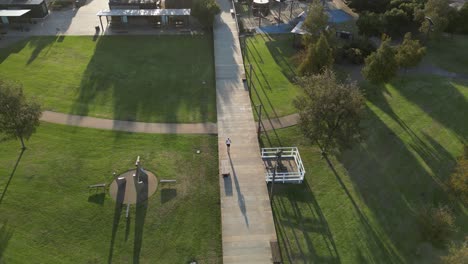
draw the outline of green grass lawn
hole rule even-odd
[[[294,79],[296,75],[296,67],[294,64],[294,56],[297,51],[293,47],[293,36],[288,34],[278,35],[265,35],[261,34],[254,37],[246,37],[245,64],[252,64],[253,68],[252,78],[253,84],[252,95],[252,99],[255,105],[262,104],[270,118],[274,118],[292,114],[296,111],[292,103],[293,99],[297,97],[301,91],[299,86],[294,84]],[[247,67],[246,73],[249,74],[249,68]]]
[[[156,135],[121,133],[48,124],[43,122],[38,131],[27,143],[28,148],[22,156],[0,205],[0,263],[188,263],[192,258],[202,263],[221,263],[221,237],[217,156],[217,136]],[[107,192],[104,196],[95,191],[88,191],[88,185],[100,183],[111,183],[113,171],[120,173],[133,168],[137,155],[141,156],[143,166],[161,179],[177,179],[177,184],[160,185],[157,191],[146,203],[131,207],[129,222],[125,217],[125,207],[121,212]],[[6,140],[0,137],[0,191],[3,192],[20,153],[20,142],[13,140]],[[195,154],[196,150],[201,150],[201,154]]]
[[[22,83],[27,96],[35,96],[43,105],[45,109],[59,112],[122,120],[134,120],[150,122],[216,122],[216,105],[215,94],[213,44],[211,35],[195,36],[105,36],[93,41],[93,37],[33,37],[0,50],[0,78],[14,80]]]
[[[278,136],[284,146],[298,146],[307,171],[305,183],[298,185],[276,185],[273,207],[282,254],[286,263],[438,263],[437,256],[446,253],[446,249],[433,247],[422,239],[416,220],[417,209],[426,204],[449,204],[457,216],[458,233],[453,236],[453,240],[461,240],[468,232],[468,211],[456,202],[450,200],[443,186],[455,164],[455,158],[461,155],[464,143],[468,138],[468,84],[426,75],[417,75],[398,79],[374,92],[368,90],[367,117],[365,124],[367,139],[351,149],[331,158],[336,174],[321,157],[319,150],[304,139],[297,127],[278,130]],[[269,136],[273,146],[278,146],[276,138],[270,131]],[[269,146],[267,138],[263,137],[264,144]]]
[[[438,66],[448,71],[457,73],[468,74],[468,36],[460,35],[454,35],[453,38],[449,37],[442,37],[439,39],[431,40],[428,44],[427,54],[426,59]]]

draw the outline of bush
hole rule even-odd
[[[448,185],[450,189],[452,194],[466,205],[468,204],[468,146],[464,146],[464,155],[459,158],[456,167],[449,180]]]
[[[466,237],[464,242],[460,246],[452,245],[449,250],[449,254],[446,256],[442,257],[442,263],[447,264],[455,264],[466,263],[468,260],[468,237]]]
[[[346,44],[342,47],[337,49],[335,53],[335,57],[336,61],[341,61],[345,60],[351,63],[356,64],[362,64],[364,61],[364,59],[376,50],[373,44],[366,38],[357,38],[351,42]]]
[[[438,207],[430,206],[423,207],[419,212],[418,219],[419,224],[422,235],[424,239],[428,241],[437,246],[442,246],[450,237],[452,233],[456,230],[455,223],[455,218],[448,206],[443,206],[439,205]]]
[[[192,9],[191,13],[203,26],[207,28],[211,28],[213,25],[214,20],[215,16],[221,12],[221,11],[219,6],[215,0],[194,0],[192,4]]]

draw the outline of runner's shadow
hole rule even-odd
[[[231,167],[231,169],[234,181],[236,188],[238,199],[238,204],[241,211],[244,217],[245,222],[249,227],[249,223],[246,210],[245,201],[244,197],[240,189],[240,186],[238,181],[237,176],[231,157],[230,153],[228,152],[229,159]]]

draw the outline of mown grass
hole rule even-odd
[[[5,193],[5,189],[20,154],[20,145],[18,141],[1,138],[0,147],[0,191],[4,194],[0,203],[0,262],[5,263],[187,263],[191,260],[196,260],[200,263],[221,263],[221,237],[217,156],[217,138],[212,136],[166,135],[132,134],[72,127],[42,123],[39,129],[27,143],[27,149],[23,154]],[[161,179],[177,179],[177,184],[160,184],[155,194],[145,203],[131,207],[129,221],[125,217],[125,208],[119,208],[107,192],[88,190],[88,185],[103,183],[111,184],[113,172],[121,173],[134,167],[135,158],[140,155],[143,166]],[[196,150],[201,150],[201,154],[196,154]]]
[[[276,185],[273,206],[279,242],[285,263],[438,263],[438,256],[446,254],[446,248],[437,248],[422,238],[417,222],[417,210],[427,204],[448,204],[457,217],[458,232],[453,235],[452,240],[462,240],[468,231],[468,211],[458,202],[449,197],[445,184],[468,137],[468,83],[425,75],[399,78],[381,87],[367,86],[367,115],[363,124],[367,135],[366,139],[349,150],[331,157],[331,166],[322,158],[319,149],[306,140],[297,127],[278,130],[277,134],[283,146],[298,146],[307,171],[305,183],[298,185]],[[279,144],[273,132],[262,138],[264,144],[275,146]]]
[[[295,55],[297,51],[293,47],[293,36],[288,34],[276,35],[265,35],[261,34],[253,37],[247,37],[244,52],[245,65],[251,64],[253,68],[252,75],[252,100],[255,105],[261,104],[270,118],[275,118],[291,114],[296,111],[292,103],[293,99],[297,97],[301,92],[300,87],[293,82],[296,76]],[[249,66],[245,66],[248,79],[249,79]]]
[[[45,109],[59,112],[121,120],[133,120],[149,122],[216,122],[216,108],[212,38],[210,34],[193,36],[106,36],[93,40],[92,36],[33,37],[0,50],[0,77],[22,83],[27,97],[35,96]]]
[[[464,74],[468,75],[468,36],[460,35],[455,35],[452,37],[442,37],[438,39],[430,40],[428,43],[427,55],[426,59],[438,66],[448,71]]]

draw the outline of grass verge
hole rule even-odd
[[[107,36],[94,39],[90,36],[33,37],[0,50],[0,77],[17,81],[22,83],[27,96],[35,96],[43,105],[46,110],[111,119],[152,122],[216,122],[216,108],[214,70],[213,43],[211,35],[198,35],[194,36]]]
[[[27,144],[28,149],[22,155],[0,204],[0,260],[6,263],[29,263],[35,260],[42,263],[152,263],[187,263],[191,260],[196,260],[200,263],[219,263],[221,259],[221,237],[217,156],[217,138],[213,136],[197,136],[132,134],[72,127],[43,123],[37,132]],[[135,158],[140,154],[144,168],[156,174],[159,179],[177,179],[176,185],[160,184],[155,194],[145,203],[131,207],[129,221],[125,217],[125,208],[118,207],[107,192],[89,191],[88,185],[100,183],[111,183],[113,172],[121,173],[134,167]],[[1,139],[0,148],[0,186],[3,193],[20,154],[18,141]],[[195,154],[196,150],[201,150],[201,154]]]

